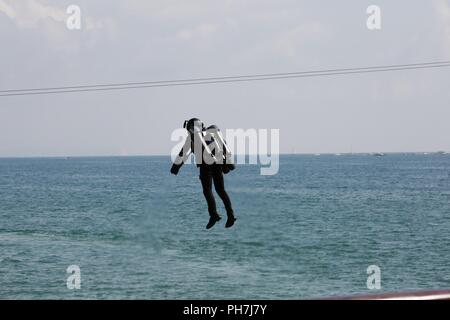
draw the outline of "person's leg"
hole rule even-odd
[[[231,202],[229,197],[225,189],[223,173],[220,166],[214,166],[212,170],[212,175],[214,183],[214,186],[217,193],[222,200],[226,209],[227,213],[227,215],[233,215],[233,211]]]
[[[204,196],[207,202],[209,215],[212,216],[217,214],[216,204],[214,196],[212,190],[212,177],[211,170],[206,166],[200,166],[200,178],[202,186]]]
[[[200,166],[200,178],[202,185],[203,193],[207,202],[208,206],[208,210],[210,217],[209,221],[206,227],[209,230],[215,223],[221,219],[221,218],[217,212],[215,200],[212,191],[212,175],[210,169],[206,166]]]
[[[228,218],[226,225],[226,227],[231,227],[234,223],[235,219],[234,214],[232,207],[231,201],[225,189],[224,183],[224,179],[222,169],[220,166],[214,166],[212,170],[212,175],[216,192],[222,200],[226,209]]]

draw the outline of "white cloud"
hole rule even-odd
[[[50,20],[57,22],[64,22],[67,16],[64,10],[60,8],[44,5],[36,0],[12,1],[4,0],[0,0],[0,11],[2,11],[15,22],[18,27],[23,28],[35,28],[41,21]]]
[[[12,19],[13,19],[16,17],[16,13],[13,7],[11,6],[3,0],[0,0],[0,12],[2,12],[7,16]]]
[[[41,27],[41,23],[55,23],[65,25],[68,17],[66,10],[67,9],[65,5],[53,6],[44,4],[37,0],[0,0],[0,12],[2,12],[8,17],[14,21],[17,27],[25,29],[33,29]],[[103,28],[106,24],[105,22],[94,18],[90,16],[82,16],[83,21],[87,31],[88,30]]]
[[[55,52],[78,52],[82,47],[87,48],[91,48],[95,46],[98,40],[102,38],[111,39],[115,35],[117,31],[114,20],[110,17],[94,17],[91,12],[88,14],[88,9],[81,5],[81,31],[70,31],[67,27],[67,19],[71,16],[66,12],[68,4],[60,4],[56,1],[50,2],[46,2],[42,0],[0,0],[0,19],[9,19],[13,22],[17,29],[28,31],[24,35],[33,36],[38,34],[40,39],[48,43],[45,45],[41,41],[41,46],[49,48]]]

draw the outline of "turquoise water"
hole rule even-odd
[[[224,229],[224,219],[209,232],[205,228],[208,218],[196,167],[184,166],[177,177],[169,175],[170,161],[169,157],[153,157],[0,159],[0,298],[70,299],[75,298],[126,299],[177,299],[182,298],[205,299],[237,298],[260,299],[285,299],[373,293],[366,288],[367,266],[375,264],[381,268],[381,291],[450,288],[450,155],[388,155],[384,157],[357,155],[335,155],[308,156],[281,156],[279,175],[260,177],[258,165],[240,166],[226,177],[226,185],[234,205],[238,221],[232,229]],[[81,290],[70,290],[66,287],[67,267],[75,264],[81,267]],[[218,201],[219,207],[224,215],[223,205]]]

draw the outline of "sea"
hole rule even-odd
[[[363,154],[281,155],[278,174],[270,176],[260,175],[260,165],[239,165],[225,177],[225,184],[233,204],[237,220],[233,228],[224,228],[226,215],[220,199],[216,196],[219,212],[225,218],[207,231],[208,214],[196,166],[184,165],[177,176],[170,174],[170,156],[119,157],[0,158],[0,299],[303,299],[403,291],[450,288],[450,154],[389,154],[382,156]]]

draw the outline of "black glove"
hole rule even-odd
[[[235,165],[230,163],[225,163],[224,165],[223,163],[222,170],[225,175],[226,174],[235,169]]]
[[[181,166],[179,165],[173,164],[170,170],[171,173],[175,175],[177,175]]]

